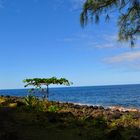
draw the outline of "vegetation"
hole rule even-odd
[[[130,41],[132,46],[134,45],[136,38],[136,37],[140,35],[140,0],[86,0],[85,4],[84,2],[83,10],[81,14],[81,22],[82,26],[86,25],[89,21],[89,18],[92,22],[94,19],[95,23],[98,23],[101,16],[102,18],[105,14],[105,18],[107,22],[110,18],[110,14],[115,13],[115,16],[118,15],[118,20],[119,34],[118,32],[119,40],[122,41]]]
[[[54,105],[52,105],[48,107],[48,111],[51,112],[56,112],[60,110],[60,108]]]
[[[25,87],[30,86],[36,87],[35,88],[36,91],[38,89],[44,94],[44,98],[47,98],[48,100],[49,94],[49,85],[54,84],[61,85],[65,85],[70,86],[68,85],[73,84],[66,79],[64,78],[57,79],[59,78],[53,77],[51,78],[39,78],[27,79],[23,80],[23,82],[26,83]],[[32,92],[34,91],[34,89],[29,90]],[[46,86],[46,89],[42,87],[45,86]]]
[[[37,98],[31,95],[28,95],[28,96],[24,98],[24,101],[26,105],[29,109],[33,109],[33,108],[37,103]]]
[[[86,106],[80,106],[72,104],[55,102],[51,102],[46,100],[39,100],[29,95],[25,98],[9,97],[0,97],[0,121],[1,125],[0,130],[0,139],[3,140],[12,140],[10,139],[19,140],[17,139],[24,140],[47,140],[45,139],[54,140],[65,140],[65,139],[69,140],[73,139],[80,140],[82,139],[87,140],[93,140],[91,139],[100,140],[140,140],[139,117],[139,112],[120,112],[117,110],[115,111],[107,109],[90,107]]]

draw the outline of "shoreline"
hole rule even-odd
[[[83,107],[88,107],[93,108],[91,107],[96,108],[101,108],[106,110],[111,109],[113,111],[128,112],[140,112],[140,109],[135,107],[127,107],[115,105],[114,107],[114,105],[110,106],[96,105],[91,104],[77,103],[69,102],[57,101],[47,100],[50,102],[54,102],[60,104],[66,104],[73,105],[78,106],[76,105]],[[5,95],[7,96],[3,95],[0,95],[0,97],[3,97],[17,99],[22,99],[26,97],[15,96]]]
[[[126,107],[115,105],[109,106],[97,105],[87,104],[77,103],[73,103],[75,105],[86,106],[84,105],[88,106],[92,106],[95,107],[95,106],[99,107],[103,107],[105,109],[110,109],[114,110],[125,111],[123,112],[128,111],[135,111],[133,112],[138,111],[140,111],[140,109],[139,108],[131,107]],[[72,102],[69,102],[67,103],[71,103]],[[65,101],[64,103],[66,103]],[[63,102],[62,101],[62,103],[63,103]]]
[[[67,139],[69,140],[74,139],[78,140],[85,139],[92,140],[90,139],[101,140],[113,140],[111,139],[121,140],[125,139],[128,140],[132,140],[131,138],[137,136],[138,139],[134,140],[139,140],[140,136],[140,112],[137,110],[123,110],[119,107],[109,108],[105,108],[102,106],[96,106],[80,105],[72,103],[57,102],[55,101],[40,100],[35,98],[27,98],[26,103],[24,97],[8,96],[0,96],[0,120],[1,126],[0,131],[2,132],[0,135],[0,139],[7,140],[6,138],[17,140],[21,139],[22,140],[29,139],[40,140],[38,139],[45,140],[47,139],[52,140],[57,140],[58,136],[61,140]]]
[[[62,103],[66,104],[70,104],[82,106],[95,107],[101,108],[114,110],[114,111],[118,110],[122,112],[130,111],[131,112],[140,112],[140,109],[135,107],[127,107],[115,105],[109,106],[98,105],[88,104],[84,103],[86,104],[82,103],[77,103],[69,102],[55,101],[49,101],[52,102],[56,102],[57,103],[58,102],[64,104]]]

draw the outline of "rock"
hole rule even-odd
[[[121,111],[114,111],[112,115],[113,119],[118,119],[123,115],[119,112]]]
[[[12,108],[16,108],[17,107],[17,103],[9,103],[8,107]]]
[[[104,110],[104,107],[103,106],[99,106],[98,109]]]
[[[70,112],[60,112],[59,114],[58,112],[58,116],[61,118],[74,118],[74,115]]]
[[[103,115],[103,111],[99,110],[96,110],[92,112],[91,115],[91,116],[95,118],[100,117],[104,116]]]
[[[74,108],[76,109],[80,109],[80,105],[75,105]]]
[[[98,106],[93,106],[94,111],[95,110],[98,109]]]
[[[89,106],[89,109],[94,109],[94,107],[93,106]]]
[[[26,104],[24,102],[18,101],[16,102],[18,107],[24,106]]]

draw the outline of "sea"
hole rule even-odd
[[[50,88],[49,91],[49,100],[53,101],[68,102],[83,105],[92,105],[108,107],[115,106],[120,106],[130,108],[136,108],[140,109],[140,84],[136,84],[138,85],[121,85],[101,86],[94,86],[72,87],[54,88]],[[29,94],[29,89],[10,89],[6,90],[0,90],[0,95],[20,96],[21,97],[27,96]],[[35,95],[39,97],[43,96],[42,95],[41,93],[36,93]]]

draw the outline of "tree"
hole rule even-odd
[[[80,17],[81,25],[84,26],[89,22],[89,18],[91,21],[94,20],[96,24],[97,23],[99,22],[100,17],[105,15],[105,19],[108,20],[110,19],[110,16],[109,16],[112,11],[114,11],[118,13],[118,20],[119,34],[118,32],[119,41],[130,41],[131,45],[133,46],[135,42],[136,38],[136,37],[140,35],[140,0],[86,0],[86,1],[83,6],[83,10]]]
[[[59,78],[53,77],[51,78],[40,78],[26,79],[22,81],[27,84],[25,86],[25,87],[30,86],[34,86],[36,90],[37,89],[40,89],[42,93],[46,94],[44,96],[44,98],[48,98],[49,94],[49,85],[54,84],[61,85],[65,85],[70,86],[68,85],[73,84],[66,79],[64,78],[57,79]],[[45,88],[42,87],[45,86],[46,86],[46,91]]]

